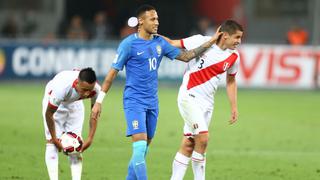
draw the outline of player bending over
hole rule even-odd
[[[209,127],[214,107],[214,95],[217,90],[220,79],[221,80],[222,74],[226,73],[226,88],[231,108],[230,124],[236,123],[238,117],[237,98],[237,87],[235,78],[238,68],[240,59],[236,47],[241,43],[241,39],[243,35],[243,28],[236,22],[232,20],[225,20],[218,29],[216,33],[222,32],[216,44],[212,45],[205,53],[188,63],[178,95],[178,107],[181,115],[184,120],[184,136],[179,151],[177,152],[173,162],[171,180],[182,180],[184,176],[190,160],[192,161],[192,167],[195,180],[205,180],[206,151],[209,137],[208,127]],[[197,47],[212,37],[198,35],[179,40],[173,40],[167,39],[171,44],[177,47],[184,48],[188,50]]]
[[[42,109],[45,131],[45,135],[47,142],[46,146],[45,159],[46,164],[50,179],[51,180],[58,180],[58,152],[62,150],[62,145],[59,140],[63,132],[73,132],[81,136],[84,119],[84,107],[82,99],[91,98],[91,104],[93,105],[101,88],[96,81],[96,76],[94,71],[90,68],[86,68],[79,71],[63,71],[59,73],[50,81],[46,85],[44,97],[42,103],[43,108]],[[81,180],[82,164],[82,158],[80,153],[70,155],[69,158],[71,168],[72,180]],[[98,117],[91,116],[89,124],[90,126],[88,137],[84,143],[80,152],[82,152],[90,146],[93,140],[97,125]]]

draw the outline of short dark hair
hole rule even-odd
[[[228,20],[224,21],[221,25],[220,31],[230,33],[228,34],[232,34],[236,33],[237,29],[238,30],[243,32],[243,28],[240,24],[233,20]]]
[[[136,14],[137,19],[138,18],[142,16],[146,11],[155,10],[156,10],[155,7],[152,6],[147,4],[143,4],[145,5],[142,5],[137,9]]]
[[[78,78],[80,81],[84,81],[89,83],[90,84],[91,84],[97,81],[96,75],[93,69],[89,67],[87,68],[85,68],[80,71]]]

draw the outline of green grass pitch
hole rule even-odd
[[[234,125],[229,125],[229,105],[225,91],[221,87],[215,97],[215,109],[210,130],[210,140],[207,155],[206,175],[208,180],[281,180],[285,179],[292,180],[315,180],[320,178],[320,94],[316,91],[291,91],[239,90],[238,97],[239,112],[240,114],[238,122]],[[41,104],[44,88],[44,83],[34,84],[29,84],[8,83],[0,82],[0,99],[1,103],[0,114],[0,179],[48,179],[44,159],[45,143],[42,117],[41,112]],[[112,87],[103,104],[103,110],[93,145],[84,154],[83,180],[112,180],[125,179],[128,161],[131,155],[131,146],[130,139],[125,137],[125,122],[122,107],[122,84]],[[147,158],[148,177],[152,180],[165,180],[170,178],[172,160],[179,146],[182,135],[182,128],[183,122],[178,112],[176,101],[178,87],[168,87],[160,83],[159,95],[160,103],[160,113],[157,132],[150,149]],[[60,179],[70,179],[70,172],[67,159],[61,152],[59,171]],[[88,118],[87,118],[84,125],[83,137],[86,137],[88,129]],[[190,166],[185,179],[189,180],[193,179]],[[85,116],[89,118],[89,109],[87,108]],[[89,101],[85,101],[86,106],[89,107]]]

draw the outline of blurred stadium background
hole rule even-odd
[[[319,112],[320,62],[320,1],[316,0],[187,0],[183,1],[161,0],[129,0],[54,0],[0,0],[0,128],[0,179],[48,179],[44,162],[44,139],[41,112],[41,103],[45,82],[61,70],[88,67],[93,67],[101,80],[107,72],[115,56],[117,47],[121,39],[137,30],[127,26],[127,19],[134,15],[136,8],[142,4],[147,3],[156,6],[160,20],[159,33],[174,38],[182,38],[199,33],[210,36],[223,20],[231,18],[241,23],[245,29],[245,36],[239,50],[241,57],[241,63],[237,79],[239,87],[239,104],[240,118],[238,124],[232,127],[228,127],[229,110],[227,98],[222,85],[217,95],[214,116],[214,122],[210,128],[212,133],[208,153],[207,179],[275,179],[320,179],[320,149],[319,136],[320,116]],[[125,75],[122,71],[104,104],[104,109],[93,147],[86,152],[83,179],[124,179],[131,146],[129,139],[124,137],[125,128],[121,95]],[[182,132],[182,122],[176,106],[176,97],[185,67],[183,63],[168,61],[164,59],[159,70],[160,88],[160,115],[157,135],[148,157],[149,178],[157,180],[169,179],[172,159],[179,145]],[[62,154],[60,172],[62,179],[68,179],[70,174],[66,159]],[[186,179],[193,179],[189,169]],[[88,128],[85,123],[84,138]]]

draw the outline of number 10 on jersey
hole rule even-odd
[[[157,60],[154,56],[153,58],[150,58],[148,59],[149,63],[149,69],[150,71],[155,70],[156,70],[157,66]]]

